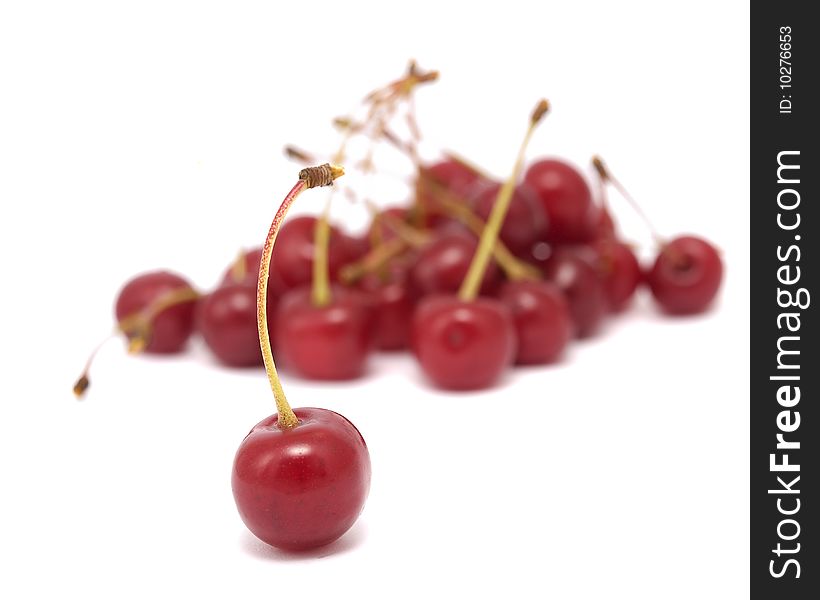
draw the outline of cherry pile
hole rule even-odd
[[[606,193],[611,186],[642,215],[639,207],[598,156],[591,160],[599,182],[595,193],[578,169],[560,158],[540,158],[525,165],[526,144],[550,108],[545,99],[537,103],[509,178],[500,182],[460,157],[448,153],[433,163],[419,159],[419,133],[411,100],[415,87],[437,79],[437,73],[420,71],[413,62],[405,75],[365,97],[366,117],[336,119],[343,133],[342,145],[327,165],[306,168],[278,211],[264,246],[246,251],[225,268],[217,288],[203,294],[182,276],[164,270],[141,274],[127,282],[116,299],[116,333],[125,337],[131,353],[182,353],[193,336],[199,336],[218,361],[228,367],[266,367],[278,413],[257,424],[241,444],[234,463],[233,490],[242,519],[257,536],[278,548],[301,549],[328,543],[346,532],[361,511],[370,482],[370,464],[365,443],[356,428],[341,415],[318,408],[290,409],[282,391],[272,357],[288,372],[315,380],[347,380],[366,376],[369,356],[376,351],[410,351],[431,384],[444,389],[467,390],[491,387],[514,365],[540,365],[559,361],[571,340],[598,335],[605,320],[628,309],[638,290],[648,289],[663,312],[678,315],[706,312],[720,289],[723,267],[719,251],[708,241],[690,234],[667,239],[656,234],[655,260],[643,265],[620,232]],[[376,171],[373,154],[378,142],[386,142],[413,162],[410,199],[383,209],[357,198],[356,190],[333,184],[369,208],[373,218],[364,236],[352,235],[328,221],[329,198],[320,217],[302,216],[283,221],[286,211],[301,190],[332,185],[344,171],[334,164],[344,157],[347,142],[358,135],[370,140],[370,151],[357,165],[364,173]],[[311,450],[321,469],[293,460],[294,444]],[[407,136],[398,135],[391,124],[400,106],[406,107]],[[79,398],[89,386],[89,371],[95,349],[73,391]],[[289,156],[305,162],[318,162],[305,152],[288,148]],[[282,518],[271,521],[271,510]]]

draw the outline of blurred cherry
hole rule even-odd
[[[314,240],[317,218],[310,216],[300,216],[287,221],[282,227],[276,243],[276,250],[273,254],[271,270],[287,289],[310,284],[312,277],[313,262],[315,250]],[[331,226],[329,258],[330,278],[335,281],[340,268],[350,260],[351,243],[344,234]]]
[[[603,285],[596,268],[598,258],[588,255],[593,251],[587,247],[583,252],[578,249],[558,248],[545,265],[545,277],[554,283],[564,294],[568,302],[577,337],[588,337],[597,332],[607,311],[607,300]]]
[[[420,250],[410,275],[412,285],[422,295],[441,293],[455,293],[459,288],[466,275],[478,245],[477,241],[472,234],[460,232],[441,233],[428,245]],[[490,294],[500,282],[501,276],[498,268],[494,262],[490,262],[484,274],[481,286],[481,293]]]
[[[528,184],[519,184],[515,189],[499,237],[512,253],[521,256],[526,256],[537,242],[544,239],[547,228],[546,217],[538,196]],[[485,221],[487,220],[502,184],[495,183],[481,186],[475,193],[471,201],[474,212]]]
[[[519,280],[506,282],[500,290],[499,298],[511,311],[516,331],[517,345],[516,363],[524,365],[550,363],[558,360],[573,335],[573,323],[568,303],[560,289],[552,283],[544,281]]]
[[[539,198],[548,220],[547,241],[561,243],[585,242],[591,238],[594,232],[595,222],[598,217],[589,186],[583,176],[571,164],[555,159],[542,159],[531,164],[525,175],[524,181],[532,187]]]
[[[647,275],[647,282],[656,300],[665,311],[674,314],[688,314],[702,312],[708,308],[719,290],[723,273],[723,265],[718,251],[712,244],[700,237],[685,235],[673,239],[663,245],[651,269]]]

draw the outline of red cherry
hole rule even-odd
[[[643,278],[642,269],[632,249],[626,244],[614,238],[598,239],[593,245],[598,257],[597,264],[610,310],[614,312],[622,311],[630,302]]]
[[[375,334],[375,344],[378,349],[390,351],[403,349],[409,347],[412,317],[415,307],[417,298],[408,282],[408,274],[406,269],[392,268],[388,273],[386,278],[376,273],[367,274],[359,283],[359,288],[369,294],[372,304]]]
[[[420,250],[410,275],[412,285],[422,296],[438,293],[454,293],[458,291],[471,263],[479,243],[469,234],[452,231],[438,235],[429,245]],[[498,285],[501,275],[496,264],[490,261],[484,274],[480,291],[485,294],[491,293]]]
[[[260,351],[256,308],[257,292],[256,285],[244,284],[227,284],[215,290],[200,301],[197,313],[198,328],[204,340],[217,359],[226,365],[234,367],[258,366],[263,364],[262,355]],[[276,303],[268,302],[268,318],[269,328],[273,323]]]
[[[607,311],[607,301],[603,285],[594,266],[597,263],[577,250],[563,248],[556,251],[546,264],[545,271],[546,278],[554,283],[563,293],[567,299],[570,311],[578,337],[589,337],[597,331]],[[586,249],[588,254],[592,249]]]
[[[354,425],[344,417],[332,411],[316,408],[298,408],[293,411],[300,422],[295,427],[285,428],[278,426],[278,415],[270,416],[256,425],[241,443],[234,460],[232,475],[232,490],[241,518],[252,533],[264,542],[282,549],[298,551],[318,547],[335,541],[351,527],[361,512],[369,490],[371,477],[370,457],[365,441]]]
[[[507,282],[503,285],[498,297],[511,311],[514,321],[518,342],[516,360],[516,364],[543,364],[553,362],[560,357],[573,334],[573,323],[568,302],[559,288],[550,282],[540,281],[519,280]]]
[[[122,324],[125,318],[136,316],[162,297],[175,291],[188,290],[192,289],[191,284],[181,276],[167,271],[156,271],[143,274],[132,279],[122,288],[116,300],[115,313],[117,320]],[[148,324],[147,343],[143,350],[152,353],[175,353],[182,350],[193,332],[196,300],[189,300],[171,305],[153,316]],[[126,333],[131,339],[132,333],[126,329]]]
[[[378,215],[374,216],[365,239],[376,242],[385,242],[398,237],[394,228],[380,220],[383,216],[395,218],[403,222],[408,222],[409,214],[410,211],[404,207],[390,207],[381,211]]]
[[[515,357],[516,341],[512,317],[506,306],[497,300],[481,297],[468,301],[461,300],[454,296],[433,296],[421,301],[414,315],[412,325],[412,349],[425,374],[435,385],[446,389],[465,390],[486,388],[496,382]]]
[[[499,237],[511,252],[519,256],[526,256],[537,242],[544,238],[547,225],[544,210],[535,191],[527,183],[516,186],[501,229]],[[501,188],[500,182],[486,185],[482,185],[479,190],[475,192],[471,200],[472,208],[476,214],[486,222]]]
[[[716,248],[704,239],[693,236],[680,236],[666,243],[661,249],[652,268],[647,275],[647,281],[656,300],[666,312],[677,314],[688,314],[702,312],[708,307],[716,295],[721,283],[723,271],[722,261]]]
[[[323,306],[315,306],[312,301],[310,288],[297,288],[287,293],[281,298],[275,321],[277,360],[281,360],[286,366],[306,378],[324,380],[346,380],[361,376],[365,371],[368,357],[373,346],[374,334],[373,314],[367,300],[363,294],[341,288],[334,288],[330,304]]]
[[[448,194],[454,199],[466,199],[471,189],[484,178],[479,172],[462,162],[452,158],[447,158],[424,168],[422,175],[418,178],[416,191],[417,197],[417,202],[423,209],[428,218],[428,225],[436,225],[443,217],[436,196],[443,192]]]
[[[361,236],[350,235],[342,233],[343,241],[345,248],[343,254],[345,258],[345,263],[355,262],[365,256],[369,251],[371,246],[369,238],[367,235]]]
[[[309,215],[290,219],[282,225],[276,243],[276,249],[273,254],[271,272],[275,273],[287,289],[309,284],[312,280],[312,268],[315,250],[314,239],[317,219]],[[349,261],[350,241],[337,229],[332,226],[329,245],[329,268],[331,280],[335,280],[339,269]]]
[[[587,241],[593,233],[597,216],[590,189],[584,177],[572,166],[565,162],[554,159],[545,159],[533,163],[526,172],[524,180],[533,188],[540,199],[549,223],[547,234],[547,242],[580,242]]]

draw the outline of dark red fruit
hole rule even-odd
[[[688,314],[702,312],[709,306],[716,295],[721,283],[723,272],[722,260],[716,248],[707,241],[695,236],[680,236],[663,245],[652,268],[647,275],[647,281],[655,298],[664,310],[673,314]]]
[[[346,380],[361,376],[365,371],[368,357],[373,346],[374,328],[372,309],[364,294],[341,288],[334,288],[332,302],[326,306],[313,306],[310,288],[297,288],[285,294],[280,301],[275,324],[275,345],[278,353],[277,358],[288,368],[306,378],[324,380]]]
[[[598,274],[601,278],[610,310],[618,313],[627,307],[643,277],[642,269],[632,249],[626,244],[613,238],[601,238],[592,245],[597,255]]]
[[[314,254],[314,238],[317,218],[309,216],[301,216],[286,221],[280,229],[272,257],[271,270],[287,289],[310,284],[312,280],[312,269]],[[331,227],[328,260],[331,280],[336,280],[337,273],[342,266],[350,261],[350,240],[335,227]]]
[[[368,294],[371,300],[373,313],[375,333],[375,344],[378,349],[390,351],[409,348],[412,317],[417,300],[416,295],[408,282],[408,273],[406,269],[392,268],[384,275],[373,273],[366,275],[359,283],[359,288]]]
[[[470,191],[476,184],[484,179],[482,175],[460,161],[451,158],[447,158],[424,168],[422,175],[417,180],[416,194],[417,202],[424,212],[427,218],[427,222],[421,225],[436,225],[444,216],[441,206],[436,198],[444,192],[448,194],[448,198],[452,200],[460,199],[466,201]]]
[[[472,301],[463,301],[454,296],[436,296],[423,299],[415,311],[412,326],[412,349],[427,377],[438,387],[456,390],[484,389],[495,383],[516,357],[516,340],[512,316],[506,306],[497,300],[488,298],[478,298]]]
[[[602,282],[595,266],[597,259],[586,257],[592,250],[587,249],[583,252],[572,249],[558,249],[545,265],[545,277],[554,283],[563,293],[567,299],[570,311],[575,327],[576,335],[583,338],[593,335],[599,328],[607,311],[608,305]]]
[[[562,161],[553,159],[545,159],[532,163],[525,175],[525,181],[533,188],[540,199],[548,220],[547,240],[551,242],[564,243],[586,242],[593,236],[598,215],[589,186],[583,176],[572,166]]]
[[[191,284],[181,276],[167,271],[154,271],[132,278],[121,290],[116,300],[115,313],[118,323],[128,317],[132,317],[149,308],[151,304],[167,294],[183,289],[191,289]],[[181,351],[185,346],[193,331],[196,300],[189,300],[174,304],[156,314],[150,321],[147,343],[143,351],[154,353],[173,353]]]
[[[244,439],[235,456],[232,474],[232,490],[241,518],[253,534],[266,543],[282,549],[298,551],[322,546],[336,540],[350,528],[360,514],[369,491],[371,476],[371,467],[368,449],[361,435],[354,425],[344,417],[332,411],[316,408],[298,408],[294,410],[300,424],[288,429],[278,427],[278,415],[270,416],[256,425]]]
[[[516,364],[543,364],[556,361],[561,355],[573,334],[573,324],[568,302],[559,288],[550,282],[522,280],[508,282],[503,285],[498,298],[511,310],[517,336]]]
[[[477,247],[477,241],[472,235],[458,232],[441,233],[428,245],[420,251],[410,274],[411,284],[422,295],[456,293],[469,269],[470,264]],[[496,264],[492,261],[488,266],[482,281],[481,290],[482,294],[490,294],[499,284],[501,275]]]
[[[514,192],[500,232],[500,239],[511,252],[519,256],[526,256],[537,242],[544,239],[547,228],[547,222],[543,208],[536,193],[529,185],[521,184],[516,187]],[[471,200],[473,211],[486,223],[502,184],[494,183],[481,186],[479,190],[475,192]]]
[[[197,313],[198,328],[206,343],[217,359],[226,365],[234,367],[258,366],[263,364],[257,325],[256,285],[245,284],[229,284],[218,288],[200,301]],[[268,323],[272,330],[276,302],[268,304]]]

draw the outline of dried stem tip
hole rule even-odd
[[[316,187],[328,186],[332,185],[334,180],[340,177],[344,174],[344,169],[340,166],[325,163],[325,164],[313,167],[309,167],[302,169],[299,173],[299,179],[305,183],[305,188],[310,189]]]
[[[596,170],[601,180],[606,181],[610,180],[609,173],[605,166],[603,161],[600,156],[596,155],[592,157],[592,165]]]
[[[531,122],[534,124],[538,123],[544,116],[548,112],[550,107],[548,101],[545,99],[541,99],[533,111],[531,118]]]
[[[80,399],[88,388],[90,384],[88,376],[84,374],[78,379],[73,388],[73,392],[78,399]]]

